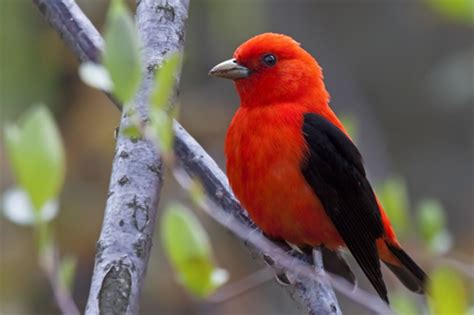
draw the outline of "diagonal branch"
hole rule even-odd
[[[307,255],[302,254],[295,258],[286,254],[286,248],[265,238],[250,220],[230,190],[226,177],[215,162],[184,128],[176,121],[174,125],[175,137],[175,154],[188,175],[200,179],[211,202],[206,205],[211,216],[246,242],[255,258],[269,262],[276,273],[285,273],[292,282],[288,288],[293,297],[311,314],[342,314],[331,286],[324,280],[328,277],[321,276],[322,264],[319,251],[315,251],[316,272],[312,272],[307,262],[313,259]],[[60,35],[81,62],[88,61],[99,62],[103,41],[98,32],[73,0],[33,0],[51,25]],[[148,15],[140,9],[147,7],[152,3],[161,2],[156,0],[140,0],[137,16],[138,24],[143,34],[147,33],[152,44],[144,53],[146,62],[152,60],[153,65],[160,64],[160,54],[166,46],[160,47],[170,29],[157,31],[153,22],[154,17],[151,13]],[[134,171],[147,176],[147,166],[153,165],[153,169],[160,170],[158,155],[148,142],[141,141],[134,143],[127,139],[119,138],[118,147],[125,145],[140,148],[140,156],[134,155],[135,166],[131,165],[132,173],[123,173],[122,176],[134,176]],[[332,284],[340,291],[379,313],[389,313],[388,308],[376,298],[363,292],[359,294],[351,294],[351,289],[341,281],[332,280]],[[143,203],[149,206],[147,211],[153,211],[144,225],[148,233],[137,233],[149,237],[154,225],[157,198]],[[161,186],[161,180],[158,176],[149,183],[134,182],[141,177],[134,177],[133,187],[128,183],[126,189],[132,196],[136,185],[148,187],[150,193],[152,186],[157,192]],[[88,306],[88,314],[97,309],[97,299],[100,291],[92,290]],[[131,152],[118,151],[113,164],[128,163]],[[183,9],[187,7],[187,0],[167,0],[166,4]],[[178,38],[178,45],[171,47],[181,49],[183,33],[178,31],[170,35],[173,39]],[[151,164],[144,163],[143,152],[155,154]],[[117,181],[122,177],[114,177],[110,185],[122,192],[125,188],[117,186]],[[96,265],[103,255],[102,245],[99,240]],[[118,199],[114,204],[116,210],[128,205]],[[145,239],[144,253],[147,261],[149,250],[149,240]],[[130,204],[137,209],[142,209],[141,202],[132,200]],[[121,223],[116,213],[110,212],[110,220]],[[111,200],[117,192],[112,188],[113,195],[109,197],[107,205],[112,204]],[[175,15],[180,19],[186,16],[186,11],[178,11],[181,15]],[[137,97],[137,103],[143,105],[145,98]],[[136,311],[138,307],[137,303],[129,311]],[[117,107],[121,108],[120,104],[111,98]],[[142,13],[148,18],[139,20]],[[115,274],[120,274],[120,264]],[[148,75],[144,81],[150,80]]]

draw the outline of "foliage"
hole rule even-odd
[[[54,218],[59,210],[58,198],[64,182],[65,170],[65,158],[64,149],[60,134],[51,113],[45,105],[35,105],[25,112],[16,124],[12,123],[7,124],[4,130],[7,152],[18,187],[4,191],[2,206],[4,216],[12,222],[17,224],[33,226],[36,234],[37,242],[38,259],[39,263],[50,282],[53,290],[60,290],[68,294],[73,284],[73,278],[75,271],[75,258],[65,258],[59,262],[57,257],[51,228],[48,222]]]
[[[399,177],[391,177],[383,185],[379,195],[387,213],[396,229],[399,237],[407,237],[407,232],[414,228],[421,233],[422,239],[429,253],[435,261],[439,259],[439,255],[446,253],[451,248],[451,238],[446,226],[445,212],[439,201],[432,199],[425,199],[421,201],[416,209],[416,224],[411,223],[409,211],[408,194],[403,180]],[[464,314],[466,309],[465,291],[463,287],[461,278],[455,271],[444,266],[434,268],[436,269],[430,273],[431,282],[428,285],[428,291],[431,296],[428,300],[429,301],[430,309],[433,314]],[[400,314],[421,314],[412,297],[398,293],[393,300],[393,308]],[[445,280],[451,277],[451,282]]]
[[[174,202],[168,206],[164,212],[161,221],[161,235],[162,243],[179,280],[189,292],[199,297],[204,297],[209,295],[218,287],[226,281],[228,277],[226,271],[215,266],[212,251],[208,237],[205,230],[201,225],[193,213],[181,205]]]
[[[452,269],[445,266],[441,266],[434,269],[431,273],[432,283],[431,281],[429,291],[433,297],[428,300],[430,309],[433,314],[467,314],[467,299],[463,283],[458,273]]]
[[[79,75],[82,81],[88,85],[94,88],[109,92],[113,92],[113,83],[108,71],[104,66],[90,62],[86,62],[81,64],[79,68]]]
[[[17,187],[6,190],[3,194],[2,203],[3,215],[12,222],[19,225],[33,226],[37,224],[38,221],[43,222],[48,222],[55,218],[58,212],[59,208],[58,202],[55,200],[51,200],[45,203],[40,209],[36,210],[32,204],[29,195],[22,189]]]
[[[420,202],[417,209],[417,221],[420,228],[419,229],[420,233],[428,248],[430,250],[434,253],[441,254],[446,253],[452,246],[451,236],[446,227],[446,222],[445,211],[439,201],[432,199],[425,199]]]
[[[406,294],[398,293],[393,297],[391,299],[391,305],[394,310],[399,314],[404,315],[417,315],[420,313],[415,302]]]
[[[407,231],[409,223],[409,207],[410,207],[406,185],[402,178],[398,176],[395,176],[388,179],[381,185],[377,188],[378,196],[391,222],[395,229],[402,238]]]
[[[172,108],[168,114],[166,108],[176,82],[175,78],[175,74],[179,68],[181,63],[181,54],[175,53],[168,57],[164,62],[156,75],[153,91],[150,98],[150,121],[149,126],[151,130],[151,135],[153,138],[157,138],[160,148],[164,154],[170,154],[171,152],[174,137],[172,128],[173,120],[177,114],[176,107]]]
[[[22,116],[17,124],[7,124],[4,131],[8,155],[14,171],[15,176],[19,186],[26,191],[35,210],[39,211],[47,202],[56,198],[64,181],[65,167],[65,162],[64,151],[58,130],[48,109],[43,105],[35,105]]]
[[[151,97],[150,101],[153,108],[163,110],[165,109],[168,102],[170,96],[175,85],[175,74],[181,63],[181,58],[180,54],[176,53],[168,57],[163,63],[157,73],[155,77],[155,83]]]
[[[400,238],[407,238],[408,231],[414,228],[421,233],[421,236],[428,254],[436,261],[451,248],[451,237],[446,226],[445,211],[439,201],[432,199],[425,199],[418,203],[415,213],[417,219],[415,223],[411,223],[407,190],[403,180],[397,176],[387,179],[379,188],[379,197],[397,233]],[[428,300],[432,314],[464,314],[467,308],[464,288],[460,277],[455,270],[450,269],[445,266],[438,266],[429,274],[431,281],[428,285],[428,291],[431,296]],[[393,299],[392,307],[398,314],[422,314],[412,297],[398,292]]]
[[[113,93],[118,99],[124,103],[129,102],[134,95],[140,82],[141,72],[141,66],[139,44],[135,25],[132,17],[129,11],[125,6],[122,0],[113,0],[108,11],[105,32],[104,36],[105,40],[105,50],[103,60],[105,66],[110,74],[110,77],[113,83]]]
[[[451,236],[447,228],[445,211],[440,202],[432,198],[424,199],[418,202],[414,213],[417,220],[412,220],[411,207],[408,191],[404,179],[400,176],[393,176],[376,186],[377,195],[399,238],[407,238],[415,236],[410,232],[415,229],[420,232],[421,239],[427,250],[423,253],[428,255],[435,261],[439,261],[441,255],[446,254],[451,247]],[[429,300],[431,314],[465,314],[467,309],[466,294],[462,279],[456,271],[445,266],[438,266],[430,273],[431,281],[428,285],[428,291],[432,296]],[[415,315],[423,313],[412,296],[400,292],[395,293],[391,298],[393,310],[398,314],[409,315]],[[341,115],[345,125],[349,126],[347,131],[356,142],[357,122],[352,115]]]

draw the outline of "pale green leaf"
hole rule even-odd
[[[166,58],[158,72],[155,77],[154,87],[152,92],[150,101],[152,106],[154,110],[165,110],[169,99],[173,91],[174,86],[176,81],[175,77],[176,73],[180,66],[181,62],[181,54],[175,53],[170,56]]]
[[[2,198],[2,210],[5,217],[12,222],[19,225],[34,225],[38,223],[38,219],[41,222],[48,222],[55,218],[58,212],[59,208],[58,202],[55,200],[51,200],[45,203],[43,207],[39,211],[35,211],[28,195],[26,192],[19,188],[12,188],[14,189],[9,189],[4,192]]]
[[[430,240],[443,231],[445,227],[445,215],[444,210],[439,202],[435,200],[431,199],[425,199],[420,202],[417,208],[417,212],[418,222],[421,229],[421,233],[425,240]]]
[[[452,244],[452,239],[446,228],[446,221],[445,212],[441,204],[437,200],[431,199],[425,199],[420,202],[417,208],[417,220],[421,233],[422,238],[428,245],[431,250],[438,254],[443,253],[450,249]]]
[[[409,219],[409,201],[405,183],[400,177],[392,177],[384,182],[381,186],[377,188],[377,194],[382,205],[396,231],[397,231],[401,237],[407,231]]]
[[[94,88],[109,92],[113,91],[113,83],[107,70],[103,65],[98,64],[90,62],[86,62],[81,64],[79,68],[79,76],[84,83]]]
[[[429,304],[432,314],[466,314],[468,307],[465,289],[461,278],[457,272],[450,268],[446,267],[438,267],[430,273],[431,281],[429,285],[429,290],[431,298],[428,299]]]
[[[422,313],[418,310],[413,298],[404,294],[397,294],[392,297],[391,298],[391,307],[394,311],[396,314],[403,315],[417,315]]]
[[[139,44],[136,28],[132,17],[122,0],[113,0],[108,11],[104,38],[105,40],[105,49],[103,62],[110,75],[114,88],[114,95],[121,101],[125,103],[129,102],[135,94],[140,82],[141,74],[141,64]]]
[[[168,206],[164,212],[161,222],[161,237],[164,248],[175,271],[179,282],[189,291],[196,296],[201,297],[206,297],[227,280],[228,276],[225,271],[216,267],[213,259],[211,246],[207,234],[193,213],[179,204],[174,203]]]
[[[441,255],[446,253],[452,248],[453,244],[453,238],[449,231],[445,229],[436,235],[428,244],[429,247],[432,252],[436,254]]]
[[[152,138],[158,139],[160,147],[163,153],[167,154],[171,151],[173,144],[174,136],[172,128],[173,124],[173,120],[177,114],[177,106],[168,111],[167,108],[168,102],[173,93],[174,87],[176,81],[175,76],[181,62],[181,55],[178,53],[173,54],[165,60],[155,77],[154,85],[150,99],[150,125]]]
[[[126,127],[122,130],[122,134],[132,139],[136,139],[140,137],[141,137],[141,132],[139,128],[135,125],[131,125]]]
[[[22,115],[17,124],[10,124],[6,125],[4,130],[7,153],[13,169],[13,172],[19,186],[27,192],[35,210],[41,209],[47,201],[57,199],[58,195],[63,184],[65,173],[65,156],[62,142],[59,131],[49,110],[45,105],[35,105]]]
[[[169,153],[171,150],[173,145],[174,135],[172,128],[173,120],[165,111],[157,110],[150,112],[150,121],[149,125],[151,134],[153,139],[158,139],[161,151],[164,153]]]
[[[166,207],[161,221],[162,223],[162,235],[165,247],[172,261],[178,263],[184,261],[190,257],[209,257],[211,254],[211,249],[209,240],[207,234],[195,215],[188,209],[177,203],[172,203]]]

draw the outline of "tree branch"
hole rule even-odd
[[[163,182],[162,163],[159,151],[152,142],[145,139],[132,139],[120,133],[117,140],[109,190],[102,230],[98,243],[94,270],[89,297],[85,314],[138,314],[141,290],[143,286],[151,247],[161,190]],[[144,63],[142,82],[134,100],[134,108],[142,121],[146,121],[148,117],[149,98],[153,87],[155,70],[161,65],[168,53],[179,52],[183,50],[185,23],[187,19],[188,1],[170,0],[163,1],[155,0],[141,0],[137,4],[136,22],[142,45],[142,59]],[[123,112],[119,129],[124,130],[131,123],[127,112]]]
[[[89,297],[85,314],[138,314],[140,297],[148,262],[163,180],[160,153],[153,143],[144,139],[135,139],[119,134],[117,141],[102,229],[97,246],[96,258]],[[142,45],[142,59],[144,63],[143,80],[134,100],[134,108],[142,121],[148,120],[148,101],[153,85],[155,71],[163,61],[167,53],[183,51],[185,23],[189,4],[187,0],[142,0],[137,3],[136,22]],[[81,61],[99,61],[103,40],[87,18],[73,0],[34,0],[41,11]],[[130,123],[129,115],[124,111],[120,124],[120,129],[126,128]]]
[[[140,140],[135,143],[121,136],[118,142],[104,224],[114,231],[119,230],[119,238],[108,239],[117,251],[128,255],[114,257],[115,265],[109,266],[102,261],[106,255],[101,240],[98,244],[97,257],[93,285],[98,283],[109,274],[112,279],[126,279],[125,283],[114,281],[137,299],[140,287],[136,281],[143,278],[150,247],[150,239],[155,219],[159,188],[161,188],[161,163],[156,152],[150,143]],[[268,263],[278,274],[285,273],[292,282],[288,288],[292,296],[302,304],[309,314],[341,314],[335,295],[324,274],[319,250],[315,252],[316,271],[307,264],[313,259],[307,255],[301,254],[295,258],[287,254],[287,249],[265,238],[250,220],[232,193],[226,177],[215,162],[184,128],[175,121],[175,154],[187,173],[201,181],[211,202],[205,204],[209,214],[243,240],[249,247],[253,256]],[[145,42],[144,59],[153,70],[162,61],[163,53],[169,49],[174,50],[181,49],[184,33],[182,28],[186,14],[187,0],[170,0],[166,1],[142,0],[138,2],[137,22]],[[73,0],[33,0],[54,29],[55,28],[81,62],[88,61],[98,62],[104,42],[98,32]],[[388,308],[376,298],[363,292],[359,295],[351,293],[351,288],[342,281],[332,279],[332,284],[340,291],[353,298],[360,298],[360,303],[379,313],[387,313]],[[99,299],[106,296],[100,289],[92,287],[87,312],[91,314],[98,310]],[[136,100],[143,113],[152,73],[147,71],[143,85]],[[140,272],[134,271],[123,263],[130,263],[130,257],[138,258],[137,251],[142,257],[139,261]],[[137,192],[145,192],[149,194],[155,192],[154,198],[144,199],[134,198]],[[178,28],[161,26],[160,18],[177,23]],[[138,311],[138,303],[135,301],[127,307],[130,313]],[[110,235],[109,229],[103,229],[101,239]],[[97,270],[99,266],[107,267],[107,273]],[[167,44],[167,36],[171,36],[172,47]],[[130,208],[137,214],[130,218]],[[110,303],[121,305],[119,299]],[[127,118],[124,114],[122,121],[127,124]],[[111,98],[120,109],[121,105]],[[139,245],[131,251],[134,243]],[[121,242],[131,237],[128,243]],[[96,272],[102,275],[96,279]],[[125,179],[127,184],[120,185]],[[162,7],[157,4],[163,2]]]

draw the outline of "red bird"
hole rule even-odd
[[[380,258],[407,287],[414,292],[423,293],[427,277],[423,271],[400,246],[393,229],[366,176],[361,155],[342,124],[329,106],[329,95],[324,85],[322,71],[317,61],[292,38],[282,34],[266,33],[252,38],[240,46],[235,52],[232,59],[219,64],[210,71],[211,75],[234,80],[240,99],[240,106],[232,120],[226,136],[225,149],[228,176],[232,189],[253,220],[269,237],[286,241],[302,248],[321,246],[335,252],[344,245],[348,248],[382,299],[388,303],[387,290],[381,274]]]

